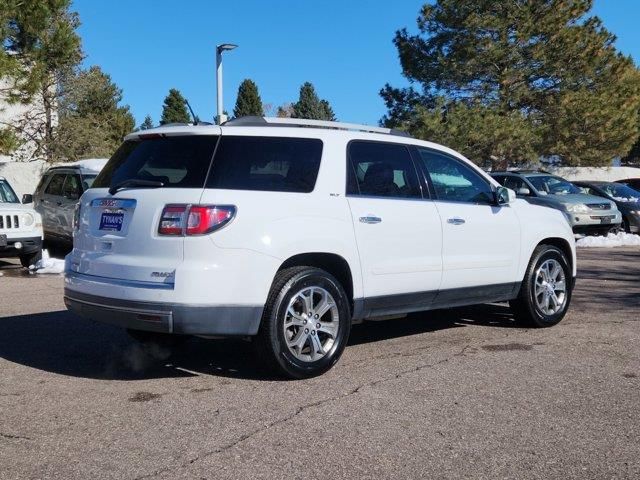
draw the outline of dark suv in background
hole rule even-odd
[[[637,191],[621,183],[598,181],[579,181],[574,183],[582,189],[584,193],[602,197],[612,201],[616,204],[623,217],[623,227],[626,232],[631,233],[636,233],[640,232],[640,192]]]
[[[514,171],[492,172],[491,176],[505,187],[515,191],[518,198],[524,199],[530,203],[549,207],[562,211],[576,235],[606,234],[610,231],[619,229],[622,222],[622,217],[614,202],[601,197],[585,194],[577,186],[562,178],[543,171],[516,170]]]

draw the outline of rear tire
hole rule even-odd
[[[573,285],[572,272],[566,254],[556,247],[544,244],[538,246],[534,251],[526,271],[519,295],[516,299],[511,301],[510,305],[517,322],[524,326],[541,328],[555,325],[561,321],[565,315],[570,303]]]
[[[330,273],[317,268],[302,266],[285,269],[277,273],[271,288],[264,310],[258,335],[255,341],[257,352],[264,364],[277,374],[294,379],[308,378],[322,374],[331,368],[339,359],[348,341],[351,325],[351,315],[348,298],[341,284]]]
[[[32,265],[35,265],[38,261],[42,259],[42,251],[41,249],[36,252],[30,254],[20,255],[19,257],[21,264],[24,268],[28,268]]]

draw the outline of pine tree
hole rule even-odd
[[[237,118],[244,116],[264,116],[264,111],[262,102],[259,94],[257,85],[250,79],[245,79],[240,85],[238,91],[236,103],[233,112],[234,117]]]
[[[140,124],[139,129],[141,130],[145,130],[149,129],[154,128],[153,120],[152,119],[150,115],[146,115],[143,122]]]
[[[99,67],[93,66],[86,70],[67,77],[62,85],[59,107],[59,121],[56,140],[53,146],[54,155],[60,160],[71,161],[89,157],[110,157],[120,144],[124,136],[134,130],[135,122],[128,106],[119,106],[122,99],[122,92]]]
[[[182,95],[178,89],[171,89],[164,101],[160,125],[172,123],[190,123],[191,118],[187,109],[185,98]]]
[[[320,99],[316,93],[315,89],[309,81],[301,85],[299,99],[293,106],[292,117],[296,118],[318,120],[326,120],[335,121],[335,116],[331,107],[328,101]]]
[[[81,40],[76,31],[80,23],[77,13],[71,11],[71,0],[44,1],[40,0],[4,0],[0,5],[0,75],[4,82],[3,97],[10,103],[19,103],[25,105],[40,104],[41,108],[31,109],[9,127],[12,132],[2,134],[3,138],[27,139],[35,145],[34,157],[43,157],[49,161],[53,160],[53,148],[56,138],[56,108],[59,94],[58,89],[64,77],[70,74],[82,59]]]
[[[640,75],[630,58],[622,56],[614,47],[615,37],[605,29],[598,17],[588,16],[593,0],[556,0],[552,2],[521,0],[498,2],[491,0],[438,0],[423,7],[418,20],[419,34],[411,36],[406,29],[397,31],[395,38],[404,75],[421,89],[395,89],[388,85],[380,92],[389,108],[381,123],[390,126],[403,126],[413,132],[434,132],[432,119],[440,119],[439,134],[456,140],[449,146],[470,152],[477,151],[471,158],[478,162],[517,163],[536,157],[555,156],[568,165],[607,165],[613,157],[623,155],[630,149],[638,134],[638,112],[640,108]],[[486,119],[498,130],[480,148],[466,136],[454,133],[456,115],[482,128]]]
[[[320,101],[323,111],[323,116],[325,120],[332,121],[336,121],[336,118],[332,108],[329,103],[328,101],[324,99]]]

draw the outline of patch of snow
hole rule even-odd
[[[632,197],[611,197],[615,200],[621,202],[631,202],[636,203],[640,201],[640,198]]]
[[[48,251],[46,249],[42,251],[42,259],[37,261],[35,265],[30,265],[29,270],[38,274],[60,274],[64,272],[65,261],[64,259],[50,258]]]
[[[594,236],[582,238],[576,241],[576,246],[581,247],[596,247],[607,248],[627,246],[640,246],[640,236],[635,234],[631,234],[624,232],[620,232],[616,234],[610,233],[606,236],[600,236],[598,237]]]

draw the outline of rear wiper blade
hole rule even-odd
[[[159,188],[164,186],[164,183],[160,181],[147,180],[139,179],[129,179],[112,186],[109,189],[109,193],[112,195],[121,189],[126,188],[134,187],[155,188]]]

